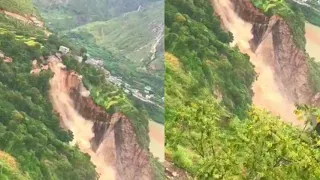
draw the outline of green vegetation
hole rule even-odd
[[[320,11],[315,11],[314,9],[308,8],[304,6],[303,7],[302,5],[301,10],[306,18],[307,21],[315,25],[320,26]]]
[[[264,0],[254,0],[252,1],[254,5],[260,9],[264,11],[263,12],[270,14],[268,15],[281,14],[285,15],[288,14],[293,14],[292,10],[288,6],[285,0],[268,0],[270,1]]]
[[[148,134],[149,130],[148,121],[150,120],[146,111],[141,108],[141,102],[136,101],[132,98],[128,98],[123,92],[115,86],[107,82],[106,82],[104,74],[90,65],[83,63],[78,63],[78,61],[71,56],[63,56],[63,62],[68,68],[74,70],[80,74],[85,78],[83,79],[85,86],[91,91],[90,95],[96,103],[102,107],[104,107],[107,112],[112,113],[117,112],[121,112],[128,117],[131,121],[135,130],[137,137],[138,142],[142,148],[148,149],[150,141]],[[163,179],[163,168],[161,164],[154,158],[150,156],[150,163],[152,164],[154,177],[157,180]]]
[[[83,63],[78,63],[77,60],[72,57],[64,56],[63,63],[70,69],[74,70],[80,74],[84,76],[84,83],[86,87],[90,90],[90,94],[91,96],[97,104],[105,108],[107,112],[112,113],[120,111],[126,115],[132,122],[136,130],[137,138],[138,136],[138,141],[143,148],[147,148],[149,145],[149,136],[147,136],[149,130],[148,127],[148,119],[144,113],[138,111],[132,104],[122,91],[113,85],[107,82],[104,75],[93,67],[87,64]]]
[[[166,95],[171,97],[166,100],[165,104],[169,106],[182,105],[193,98],[186,98],[201,94],[205,97],[207,92],[213,96],[223,95],[221,98],[223,104],[232,112],[242,117],[247,109],[247,104],[251,104],[251,85],[255,78],[255,73],[253,69],[253,65],[249,62],[249,56],[240,53],[237,48],[229,48],[228,43],[232,41],[232,35],[226,33],[221,29],[218,19],[212,16],[213,10],[209,2],[205,1],[193,4],[189,1],[168,1],[166,4],[166,12],[165,16],[166,20],[166,51],[173,55],[167,54],[166,71],[165,77],[166,79]],[[181,7],[177,6],[181,3]]]
[[[157,1],[159,0],[94,0],[96,1],[88,0],[74,0],[55,2],[55,3],[50,0],[33,0],[35,5],[40,11],[42,16],[48,24],[49,28],[57,32],[65,30],[69,30],[88,23],[98,21],[105,21],[115,17],[123,15],[125,13],[137,10],[140,5],[144,6],[149,3]]]
[[[36,12],[34,7],[33,4],[32,0],[0,0],[0,9],[2,9],[7,11],[24,15],[24,14],[29,15],[36,15]]]
[[[309,71],[309,83],[312,87],[313,88],[313,92],[319,92],[320,90],[320,63],[315,61],[314,58],[312,58],[308,57],[307,62],[308,67]]]
[[[240,53],[237,48],[232,48],[228,45],[232,40],[232,35],[221,30],[219,19],[214,15],[210,0],[166,0],[166,32],[165,43],[166,47],[165,62],[165,82],[166,158],[191,174],[194,179],[208,180],[217,179],[300,179],[317,180],[320,174],[318,163],[320,159],[319,143],[320,138],[312,131],[304,131],[286,124],[278,118],[263,110],[251,107],[251,86],[256,76],[248,56]],[[299,107],[296,113],[302,115],[306,123],[310,123],[310,113],[314,113],[313,109]],[[279,13],[286,11],[277,3],[274,5],[262,6],[266,12]],[[299,28],[302,22],[298,19],[290,25],[298,23],[296,34],[300,34],[303,28]],[[300,45],[302,49],[304,40]],[[316,83],[318,79],[312,79]]]
[[[138,112],[143,112],[147,114],[149,118],[161,124],[164,124],[164,113],[165,109],[162,107],[158,107],[160,106],[155,104],[151,104],[148,102],[144,102],[140,100],[133,96],[129,95],[128,98],[133,102],[134,106],[135,107],[140,111]]]
[[[153,175],[152,180],[164,180],[165,176],[164,171],[165,171],[163,166],[156,158],[152,157],[151,156],[150,161],[153,171]]]
[[[287,2],[291,4],[291,5],[297,9],[300,9],[303,13],[307,21],[315,25],[320,26],[320,6],[316,0],[309,2],[310,3],[310,7],[301,5],[290,0],[290,1]]]
[[[135,90],[144,91],[144,86],[151,86],[155,95],[155,102],[161,106],[163,106],[162,98],[164,94],[163,82],[164,70],[162,57],[164,52],[163,39],[157,45],[156,40],[161,37],[161,33],[163,21],[163,2],[158,0],[98,0],[94,1],[88,0],[81,0],[80,4],[78,0],[70,0],[66,2],[61,2],[53,3],[48,0],[34,0],[34,3],[39,10],[49,28],[58,33],[62,37],[76,45],[86,47],[91,57],[98,58],[104,60],[106,69],[112,73],[112,75],[122,77],[124,81],[131,85]],[[153,45],[156,45],[156,53],[151,53]],[[152,60],[153,54],[155,58]]]
[[[143,93],[145,85],[152,87],[155,97],[154,102],[159,105],[154,105],[140,101],[131,96],[128,97],[135,107],[144,112],[153,120],[163,123],[164,119],[163,117],[164,111],[162,98],[164,94],[163,78],[164,74],[163,59],[162,59],[164,51],[163,41],[161,41],[156,48],[155,59],[151,60],[153,53],[150,53],[152,47],[156,42],[156,38],[161,36],[162,25],[163,21],[163,2],[156,0],[125,0],[127,1],[101,0],[92,1],[86,0],[82,0],[79,5],[79,1],[71,0],[64,2],[52,3],[47,0],[34,0],[35,4],[41,12],[47,25],[53,30],[59,33],[61,38],[66,39],[79,47],[86,47],[89,57],[101,59],[105,61],[105,67],[113,76],[122,77],[123,81],[131,85],[131,89],[137,89]],[[118,103],[116,99],[119,97],[120,104],[126,101],[121,96],[113,97],[109,96],[108,99],[100,99],[109,103]],[[137,11],[140,5],[141,9]]]
[[[288,24],[292,35],[294,40],[297,47],[304,50],[306,45],[305,32],[305,20],[302,12],[296,7],[284,0],[251,0],[255,7],[262,10],[267,16],[277,15],[283,18]]]
[[[0,50],[7,56],[13,58],[13,63],[6,63],[0,58],[0,160],[1,169],[0,174],[0,179],[35,180],[92,180],[97,178],[94,165],[90,161],[90,157],[86,154],[81,153],[78,147],[73,147],[68,144],[73,138],[72,132],[63,130],[60,126],[59,119],[53,109],[48,96],[49,80],[53,74],[49,71],[43,71],[38,75],[31,75],[30,73],[33,59],[37,59],[39,63],[44,63],[42,56],[46,57],[55,53],[61,44],[71,48],[72,52],[83,55],[87,52],[83,47],[79,51],[53,34],[46,38],[41,29],[23,24],[18,21],[0,14]],[[131,120],[136,131],[138,142],[145,149],[149,148],[148,123],[150,119],[146,111],[140,111],[148,108],[142,103],[128,98],[122,91],[110,84],[105,82],[105,78],[103,74],[89,65],[77,63],[75,59],[71,56],[65,56],[63,60],[69,69],[73,69],[83,75],[85,85],[91,90],[91,94],[96,103],[102,106],[110,113],[117,111],[122,112]],[[154,179],[158,180],[163,179],[163,167],[150,153],[150,160],[153,170]],[[6,3],[6,10],[14,12],[23,13],[21,4],[28,1],[21,1],[19,6],[13,7],[16,4],[11,4],[12,8]],[[14,166],[9,162],[1,160],[1,153],[2,151],[11,155],[17,165]],[[115,62],[117,61],[112,54],[102,49],[95,50],[95,45],[91,50],[100,52],[109,60]],[[89,10],[84,6],[79,6],[79,1],[74,1],[70,1],[80,12],[76,12],[76,17],[85,10]],[[51,2],[43,0],[46,3],[51,4]],[[135,8],[133,5],[128,8]],[[139,3],[143,1],[133,1]],[[107,1],[112,4],[115,2]],[[98,11],[89,11],[96,13]],[[141,106],[136,108],[137,104]],[[86,1],[90,3],[93,1]]]
[[[97,45],[106,49],[117,56],[123,56],[130,60],[131,62],[136,64],[141,67],[146,67],[150,64],[152,53],[150,53],[152,45],[156,44],[155,39],[163,35],[160,30],[162,29],[161,25],[163,22],[163,12],[164,10],[162,2],[157,2],[145,7],[147,9],[145,10],[131,12],[119,17],[106,21],[101,21],[88,24],[72,30],[73,33],[81,34],[83,32],[84,34],[88,33],[92,34],[93,40]],[[162,79],[163,71],[163,54],[160,54],[153,62],[161,72],[154,71],[153,73],[157,73]]]
[[[21,171],[19,168],[19,166],[14,158],[8,154],[4,152],[0,151],[0,169],[1,167],[0,178],[3,180],[31,180],[30,176],[28,176],[21,172]]]
[[[232,119],[228,125],[224,126],[223,118],[224,114],[222,109],[215,103],[204,101],[202,103],[198,103],[191,104],[187,111],[182,112],[174,123],[179,123],[185,130],[181,134],[167,137],[173,137],[169,140],[181,145],[190,147],[194,153],[187,153],[190,155],[178,155],[179,151],[175,152],[173,159],[178,160],[178,164],[185,168],[199,179],[271,179],[317,179],[320,173],[318,165],[319,157],[319,137],[314,134],[310,134],[294,128],[286,124],[279,119],[263,111],[256,109],[249,110],[248,118],[242,120]]]
[[[64,34],[61,36],[69,40],[74,44],[81,46],[85,46],[92,57],[96,57],[104,60],[106,69],[110,71],[113,76],[121,76],[125,82],[129,83],[133,88],[138,89],[143,92],[145,86],[150,86],[154,90],[156,102],[161,105],[163,104],[161,99],[164,93],[163,82],[164,81],[163,76],[164,72],[162,56],[164,51],[162,40],[156,47],[155,59],[150,60],[154,53],[150,53],[152,46],[156,44],[156,39],[162,35],[161,30],[163,30],[161,26],[163,19],[162,13],[163,9],[161,2],[156,2],[144,7],[147,9],[136,12],[132,12],[107,21],[99,22],[95,22],[82,26]]]
[[[144,87],[148,85],[154,89],[154,92],[157,98],[157,102],[163,104],[160,100],[164,93],[163,80],[163,74],[159,73],[149,72],[141,70],[141,64],[137,63],[134,63],[130,60],[125,57],[121,56],[117,56],[113,54],[109,51],[104,48],[99,46],[95,43],[94,36],[91,34],[82,32],[81,34],[72,32],[62,37],[65,39],[68,39],[72,44],[76,44],[79,46],[85,46],[89,54],[93,57],[100,58],[104,60],[105,64],[105,68],[114,76],[122,77],[123,81],[129,83],[134,88],[138,89],[142,92],[144,89]]]
[[[78,148],[67,145],[73,138],[71,132],[63,130],[60,126],[58,117],[54,112],[48,96],[49,80],[53,74],[49,71],[45,71],[36,76],[30,74],[31,68],[32,60],[36,59],[41,62],[40,56],[44,54],[48,55],[57,51],[61,42],[52,35],[46,40],[41,31],[37,31],[34,27],[25,26],[13,20],[1,17],[1,28],[6,30],[0,34],[0,50],[7,56],[13,58],[13,63],[6,63],[0,59],[0,150],[13,156],[20,167],[16,168],[5,163],[2,167],[1,179],[14,179],[55,180],[60,179],[71,180],[75,179],[90,180],[96,179],[96,175],[95,168],[90,161],[90,157],[80,152]],[[25,39],[31,39],[42,44],[43,48],[39,45],[29,46],[19,39],[21,37]]]
[[[4,34],[8,32],[15,34],[19,37],[21,36],[25,36],[27,35],[31,37],[36,38],[44,39],[45,37],[45,35],[43,31],[39,28],[23,24],[18,20],[7,17],[5,15],[1,14],[0,15],[0,34]]]

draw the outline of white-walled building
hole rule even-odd
[[[146,99],[151,100],[149,99],[154,98],[154,95],[150,94],[152,95],[146,95]]]
[[[64,46],[60,46],[59,49],[60,52],[64,54],[65,54],[69,53],[70,49]]]

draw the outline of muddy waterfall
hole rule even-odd
[[[250,56],[250,60],[255,67],[258,77],[253,86],[254,95],[253,99],[253,103],[260,108],[264,108],[270,111],[275,115],[279,115],[284,120],[295,125],[302,125],[302,122],[298,121],[293,112],[295,108],[294,104],[299,103],[314,104],[318,101],[309,84],[308,77],[307,57],[304,51],[296,47],[288,25],[281,17],[277,16],[268,17],[254,7],[249,0],[213,0],[213,5],[221,20],[223,28],[233,33],[234,37],[233,45],[238,46],[240,50]]]
[[[141,148],[137,141],[135,132],[130,120],[120,113],[109,114],[104,111],[101,107],[97,106],[89,96],[89,92],[84,87],[81,80],[81,76],[77,75],[75,72],[67,71],[59,58],[52,55],[48,60],[50,69],[55,73],[50,82],[50,97],[55,111],[59,114],[61,121],[61,126],[73,132],[74,139],[72,143],[77,145],[81,151],[90,155],[92,163],[96,166],[96,170],[101,180],[121,180],[125,179],[138,180],[144,180],[151,179],[152,171],[149,159],[149,153],[147,149]]]

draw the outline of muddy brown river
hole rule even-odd
[[[313,25],[309,23],[306,23],[306,38],[307,42],[306,49],[310,56],[316,58],[314,59],[318,62],[320,62],[320,27]]]

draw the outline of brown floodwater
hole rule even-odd
[[[316,58],[314,59],[318,62],[320,62],[320,27],[313,25],[309,23],[306,23],[306,38],[307,42],[306,49],[310,56]]]
[[[159,159],[160,162],[164,162],[164,127],[163,125],[153,121],[149,121],[149,131],[150,141],[150,145],[149,147],[152,154]]]
[[[84,153],[89,154],[91,158],[91,162],[96,166],[96,170],[100,177],[99,180],[111,180],[115,179],[115,172],[112,166],[105,160],[107,155],[107,150],[103,151],[103,153],[98,153],[101,152],[98,148],[97,152],[92,151],[90,140],[94,137],[94,133],[92,131],[93,124],[91,120],[86,119],[79,114],[75,108],[73,100],[69,97],[69,90],[68,86],[74,82],[68,81],[68,77],[67,71],[63,69],[63,65],[56,57],[51,57],[49,60],[49,65],[50,69],[54,72],[54,76],[50,81],[50,95],[51,101],[53,105],[54,110],[59,113],[61,120],[61,125],[65,128],[70,130],[73,132],[74,138],[70,145],[78,145],[80,150]],[[103,149],[103,142],[101,147]]]

